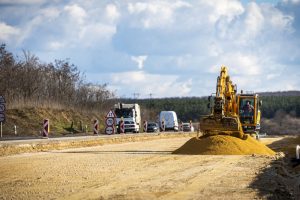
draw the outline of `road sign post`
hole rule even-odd
[[[105,129],[105,133],[109,135],[114,134],[115,130],[115,113],[111,110],[110,110],[105,117],[106,128]]]

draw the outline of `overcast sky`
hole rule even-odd
[[[217,0],[196,0],[192,1],[176,0],[163,1],[113,0],[74,0],[70,1],[56,0],[49,1],[43,0],[0,0],[0,43],[6,43],[8,50],[17,55],[22,56],[22,49],[27,50],[39,57],[41,61],[52,62],[56,59],[64,59],[69,58],[71,63],[79,67],[80,71],[84,72],[88,81],[101,84],[108,83],[110,89],[114,91],[121,97],[133,97],[133,93],[139,93],[141,98],[147,98],[151,92],[154,97],[196,96],[205,96],[215,92],[216,78],[222,65],[228,66],[232,81],[237,84],[239,90],[260,92],[267,91],[300,90],[300,0],[261,0],[257,1]]]

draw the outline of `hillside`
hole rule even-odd
[[[86,132],[92,131],[92,121],[97,118],[98,119],[103,119],[103,116],[99,114],[79,112],[75,111],[71,109],[67,110],[61,109],[32,108],[31,108],[24,108],[20,109],[11,109],[7,110],[6,115],[6,122],[3,126],[3,136],[14,135],[14,125],[18,126],[17,127],[17,136],[41,136],[42,127],[43,119],[49,119],[50,125],[50,136],[59,136],[69,134],[78,134],[88,131]],[[100,128],[103,129],[103,123],[100,123]]]

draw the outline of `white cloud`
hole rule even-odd
[[[148,56],[147,55],[144,55],[140,56],[131,56],[131,59],[138,64],[138,68],[141,69],[143,69],[144,65],[144,63],[146,60]]]
[[[106,15],[109,21],[113,22],[119,19],[120,15],[120,14],[117,7],[115,6],[117,5],[112,4],[108,4],[107,6],[106,4],[105,12],[106,10]]]
[[[0,3],[1,4],[41,4],[47,1],[45,0],[1,0]]]
[[[254,2],[252,2],[248,4],[247,13],[246,19],[245,19],[244,23],[245,30],[244,35],[245,39],[249,39],[254,38],[260,33],[263,27],[264,23],[264,17],[261,11],[261,8]]]
[[[81,27],[80,31],[79,32],[79,37],[78,39],[83,42],[82,44],[87,47],[88,46],[93,46],[96,44],[102,43],[104,39],[105,40],[109,40],[116,32],[116,27],[114,26],[109,25],[100,23],[96,23],[94,24],[89,24],[85,26]]]
[[[263,10],[264,14],[266,17],[267,21],[270,25],[270,26],[278,31],[285,31],[292,32],[293,30],[292,25],[294,18],[292,15],[288,15],[283,13],[279,10],[275,8],[268,5],[266,6],[265,6]]]
[[[60,13],[60,10],[58,8],[52,7],[49,7],[42,9],[40,12],[43,16],[49,20],[49,18],[52,19],[59,17]]]
[[[299,4],[300,2],[300,0],[281,0],[285,3]]]
[[[151,2],[147,2],[129,3],[128,6],[128,10],[131,15],[135,15],[137,20],[137,25],[138,27],[140,23],[145,28],[163,28],[163,26],[172,24],[174,21],[174,13],[177,9],[187,7],[192,7],[189,3],[181,1],[177,1],[172,3],[170,3],[166,1],[153,1]]]
[[[128,71],[130,72],[116,73],[110,74],[109,76],[105,75],[98,75],[101,76],[110,77],[111,81],[109,85],[113,90],[117,90],[118,95],[126,95],[127,97],[131,96],[134,92],[140,93],[141,96],[146,97],[150,92],[156,97],[162,97],[183,96],[187,96],[190,94],[192,85],[192,80],[190,79],[183,81],[178,81],[178,76],[172,75],[168,75],[150,74],[143,71]],[[126,88],[126,90],[123,89]]]
[[[6,42],[10,40],[11,38],[16,36],[20,34],[20,30],[18,28],[5,24],[7,23],[1,22],[0,23],[0,41],[4,41]]]
[[[267,74],[266,79],[269,80],[273,80],[281,75],[277,73],[270,73],[272,74]]]
[[[229,70],[229,74],[240,75],[246,75],[250,76],[257,75],[261,74],[262,70],[261,71],[262,67],[259,62],[259,58],[253,55],[247,55],[237,52],[239,53],[226,53],[222,55],[223,56],[219,58],[219,63],[214,64],[214,66],[210,68],[210,73],[215,73],[220,71],[220,67],[223,65],[227,66]]]
[[[278,90],[283,87],[292,88],[300,88],[299,77],[295,76],[286,76],[282,69],[291,69],[299,74],[299,33],[299,13],[287,10],[292,6],[297,11],[299,0],[288,0],[277,5],[269,2],[253,1],[242,3],[237,0],[213,0],[185,1],[181,0],[127,1],[118,1],[77,0],[70,2],[55,0],[42,5],[34,2],[46,2],[41,0],[15,1],[9,6],[0,6],[0,15],[2,22],[0,26],[0,40],[10,41],[9,46],[40,52],[46,58],[50,60],[50,53],[53,58],[69,57],[80,69],[88,74],[103,73],[109,77],[96,78],[93,80],[107,82],[113,88],[118,89],[118,94],[137,92],[144,93],[155,93],[156,97],[188,95],[207,95],[214,90],[216,78],[222,65],[228,66],[230,75],[236,84],[246,90]],[[147,60],[147,67],[143,67]]]
[[[210,22],[215,23],[221,18],[227,17],[226,18],[226,19],[228,22],[232,21],[235,17],[240,15],[244,12],[244,8],[241,3],[240,1],[234,0],[226,0],[222,1],[216,0],[211,0],[209,1],[205,1],[205,2],[208,6],[212,8],[212,10],[208,17]]]
[[[64,47],[66,45],[64,43],[56,41],[52,41],[54,42],[49,42],[48,46],[49,50],[54,51],[59,50],[59,49]]]
[[[70,17],[80,25],[83,24],[87,15],[86,11],[83,8],[76,4],[71,4],[73,5],[68,5],[64,7],[64,10],[69,13]]]

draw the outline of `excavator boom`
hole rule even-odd
[[[207,116],[202,117],[200,120],[200,131],[205,135],[216,135],[220,134],[225,135],[230,135],[241,138],[245,138],[246,137],[243,131],[239,118],[237,110],[236,85],[233,84],[231,80],[226,67],[222,65],[221,69],[220,74],[217,79],[216,91],[216,95],[214,99],[213,106],[211,109],[211,114]],[[208,99],[211,100],[211,98]]]

